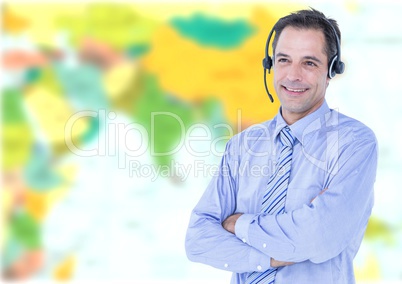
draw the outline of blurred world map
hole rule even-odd
[[[399,263],[402,256],[402,208],[399,203],[402,193],[397,187],[402,167],[401,135],[393,135],[402,115],[395,100],[401,101],[401,92],[396,86],[402,75],[398,67],[401,63],[402,29],[392,22],[402,10],[399,1],[371,2],[356,1],[278,2],[183,2],[117,3],[107,2],[69,3],[22,3],[6,1],[2,4],[1,53],[2,57],[1,92],[2,139],[1,244],[3,280],[133,281],[140,283],[229,283],[230,273],[187,261],[184,250],[184,239],[190,213],[217,169],[226,143],[230,137],[252,125],[272,118],[278,112],[279,100],[271,104],[264,90],[262,62],[267,35],[277,19],[291,12],[312,6],[337,19],[343,32],[342,55],[347,67],[345,74],[334,79],[327,91],[327,100],[332,108],[363,121],[375,131],[380,144],[380,157],[376,186],[376,204],[361,248],[355,260],[355,272],[358,283],[402,282],[402,268]],[[268,75],[268,84],[273,93],[272,75]],[[377,70],[371,69],[375,60]]]

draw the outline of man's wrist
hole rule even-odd
[[[241,213],[237,213],[232,215],[231,215],[224,220],[222,224],[223,228],[227,231],[233,234],[235,234],[235,225],[237,221],[237,219],[243,214]]]

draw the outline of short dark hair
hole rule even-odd
[[[325,43],[324,51],[327,55],[329,61],[337,52],[337,41],[333,29],[334,28],[338,36],[339,43],[341,39],[341,33],[337,22],[333,19],[328,18],[321,12],[312,8],[310,10],[301,10],[284,17],[278,20],[274,27],[275,35],[273,42],[273,49],[274,55],[277,43],[283,29],[289,26],[300,29],[312,29],[321,30],[324,34],[326,45]],[[330,26],[331,24],[333,28]]]

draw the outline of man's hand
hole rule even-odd
[[[237,219],[244,213],[237,213],[230,216],[225,220],[223,221],[222,225],[224,229],[233,234],[235,234],[235,226]]]
[[[271,267],[276,268],[284,266],[286,266],[294,264],[295,263],[291,262],[278,261],[272,258],[271,257],[270,265]]]

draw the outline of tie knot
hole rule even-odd
[[[280,140],[284,146],[291,147],[293,147],[295,140],[295,139],[291,133],[291,131],[289,127],[287,126],[280,131]]]

